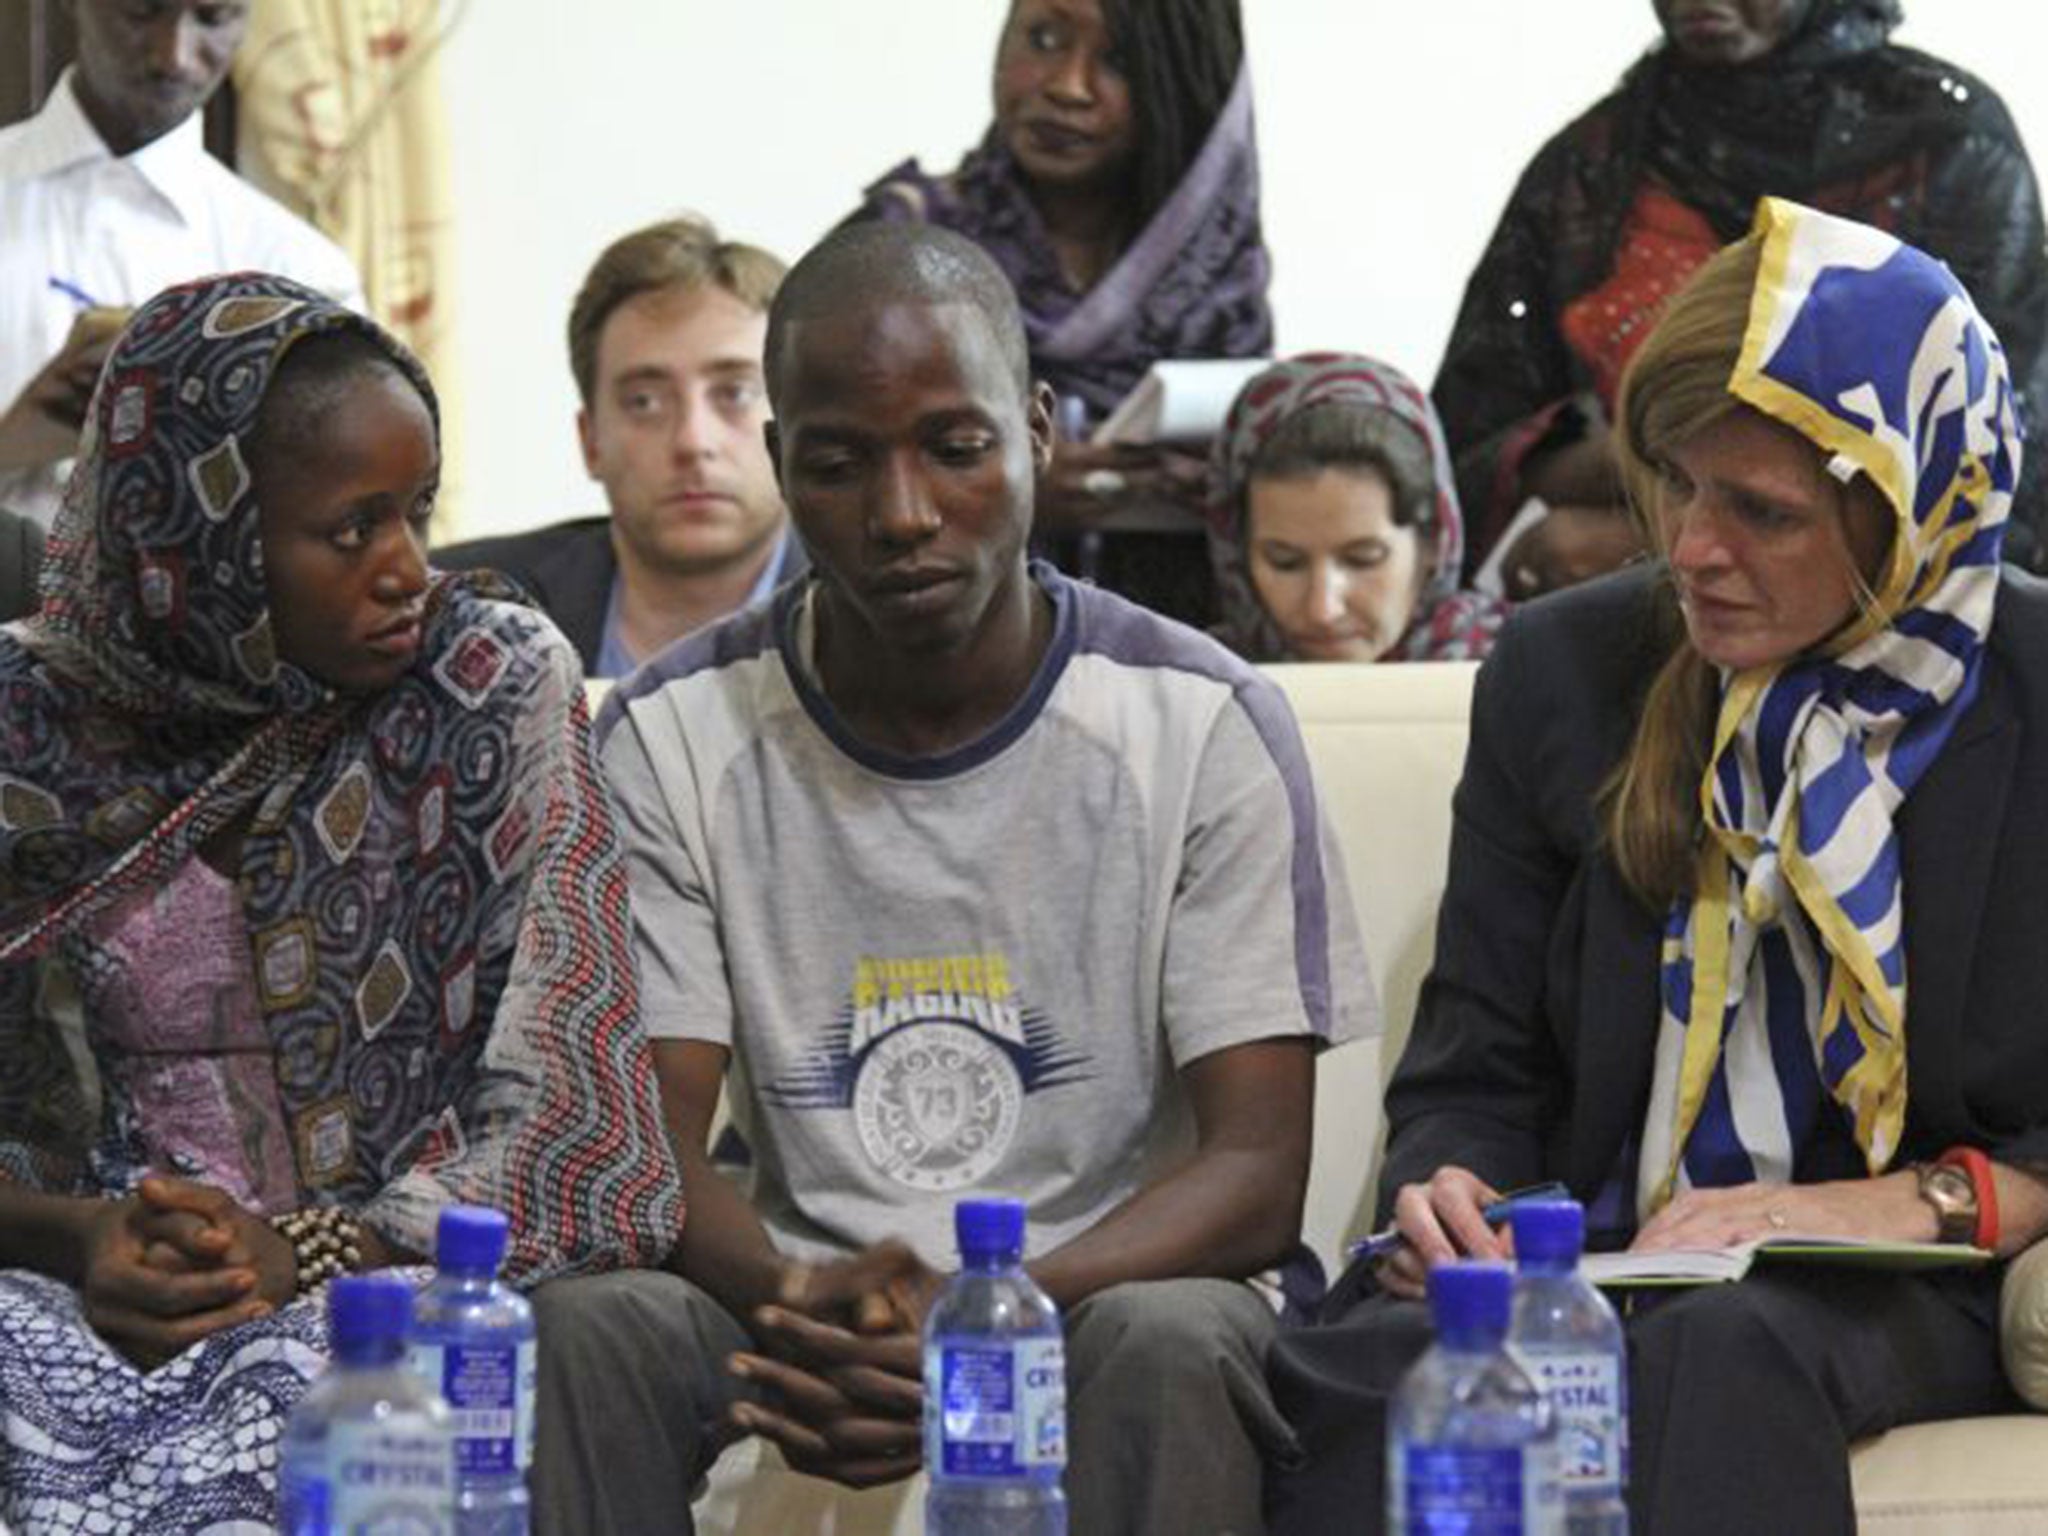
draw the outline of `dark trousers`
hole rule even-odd
[[[1261,1536],[1261,1466],[1286,1455],[1288,1433],[1269,1396],[1266,1353],[1278,1328],[1272,1309],[1249,1285],[1212,1279],[1184,1279],[1115,1286],[1080,1303],[1068,1314],[1069,1459],[1066,1480],[1073,1536]],[[692,1495],[733,1434],[725,1421],[739,1385],[724,1367],[732,1351],[753,1348],[740,1324],[705,1292],[672,1274],[641,1271],[554,1282],[533,1293],[539,1333],[539,1383],[533,1487],[535,1536],[688,1536]]]
[[[1630,1359],[1631,1513],[1633,1536],[1855,1535],[1847,1453],[1851,1443],[1894,1427],[1931,1419],[2014,1411],[2018,1403],[2001,1369],[1996,1338],[1997,1274],[1920,1276],[1779,1265],[1737,1283],[1638,1293],[1625,1318]],[[1275,1396],[1300,1441],[1301,1460],[1268,1474],[1268,1511],[1271,1536],[1331,1536],[1384,1530],[1386,1406],[1403,1373],[1430,1340],[1424,1305],[1371,1294],[1340,1308],[1328,1322],[1283,1336],[1272,1352]]]
[[[535,1536],[686,1536],[694,1530],[689,1505],[713,1459],[736,1436],[725,1420],[741,1386],[725,1367],[730,1354],[756,1347],[745,1329],[710,1296],[674,1275],[656,1271],[627,1271],[545,1284],[532,1294],[538,1332],[539,1373],[532,1486]]]

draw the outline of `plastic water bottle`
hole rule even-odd
[[[1512,1277],[1505,1265],[1460,1261],[1437,1265],[1427,1282],[1437,1340],[1404,1376],[1393,1399],[1388,1420],[1388,1529],[1392,1536],[1559,1536],[1562,1530],[1553,1413],[1540,1388],[1503,1348],[1511,1310]]]
[[[1056,1307],[1021,1267],[1025,1221],[1023,1204],[1012,1199],[959,1202],[954,1220],[963,1269],[940,1294],[927,1318],[924,1339],[926,1514],[926,1536],[1065,1536],[1066,1504],[1059,1480],[1066,1458],[1063,1332]]]
[[[416,1297],[410,1339],[412,1367],[450,1406],[456,1439],[456,1530],[460,1536],[527,1536],[531,1503],[525,1479],[531,1464],[537,1365],[535,1322],[528,1302],[496,1278],[508,1241],[508,1221],[501,1212],[483,1207],[453,1206],[442,1210],[437,1229],[437,1277]]]
[[[1518,1269],[1508,1347],[1549,1397],[1558,1426],[1560,1481],[1568,1536],[1627,1536],[1627,1372],[1623,1329],[1613,1309],[1595,1287],[1577,1272],[1584,1234],[1583,1210],[1575,1200],[1544,1200],[1517,1204],[1510,1211]]]
[[[453,1436],[447,1406],[405,1365],[405,1335],[412,1308],[412,1287],[393,1275],[337,1277],[328,1288],[328,1307],[334,1362],[308,1392],[288,1419],[282,1446],[280,1484],[281,1529],[285,1536],[324,1536],[361,1531],[403,1530],[409,1536],[451,1536],[454,1510]]]

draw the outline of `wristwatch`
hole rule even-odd
[[[1967,1169],[1950,1163],[1921,1163],[1916,1165],[1919,1196],[1934,1208],[1938,1222],[1938,1241],[1945,1244],[1972,1244],[1976,1238],[1979,1226],[1980,1206],[1975,1182]]]

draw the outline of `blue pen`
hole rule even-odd
[[[1568,1187],[1560,1181],[1550,1181],[1513,1190],[1481,1208],[1482,1217],[1491,1226],[1498,1225],[1507,1219],[1514,1206],[1525,1201],[1563,1199],[1571,1197]],[[1377,1257],[1393,1250],[1402,1241],[1398,1226],[1391,1226],[1353,1243],[1347,1251],[1347,1258],[1353,1262],[1365,1257]]]
[[[97,300],[76,284],[53,274],[48,277],[48,286],[70,299],[81,308],[91,308],[100,307]]]

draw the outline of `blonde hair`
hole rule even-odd
[[[1667,580],[1655,594],[1658,639],[1668,653],[1646,696],[1629,750],[1599,792],[1604,830],[1619,872],[1630,889],[1651,906],[1666,906],[1694,888],[1702,795],[1721,691],[1717,669],[1689,643],[1673,586]],[[1728,389],[1739,361],[1761,264],[1764,236],[1756,233],[1716,253],[1671,301],[1621,380],[1614,444],[1628,498],[1652,545],[1662,548],[1664,532],[1656,515],[1661,469],[1670,454],[1691,436],[1748,406]],[[1895,530],[1887,519],[1888,544],[1877,557],[1885,597],[1871,588],[1869,573],[1852,568],[1852,591],[1861,622],[1832,636],[1832,649],[1853,644],[1894,610],[1905,588],[1904,575],[1893,568]],[[1888,507],[1875,483],[1861,474],[1837,491],[1843,517],[1860,498]]]
[[[1666,907],[1694,887],[1701,786],[1711,752],[1720,682],[1715,668],[1688,641],[1673,589],[1667,581],[1656,594],[1659,641],[1670,649],[1646,696],[1629,749],[1599,792],[1601,818],[1613,858],[1626,886],[1654,909]],[[1712,256],[1670,303],[1627,369],[1618,394],[1615,447],[1630,504],[1654,546],[1661,541],[1656,509],[1659,467],[1672,448],[1734,412],[1742,404],[1728,390],[1738,362],[1760,266],[1762,237],[1754,234]]]
[[[595,392],[598,348],[604,324],[620,305],[645,293],[673,288],[692,290],[715,286],[756,311],[767,311],[787,270],[781,259],[760,247],[722,239],[710,221],[686,214],[633,231],[610,244],[591,267],[573,303],[566,331],[572,371],[583,403],[589,405]]]

